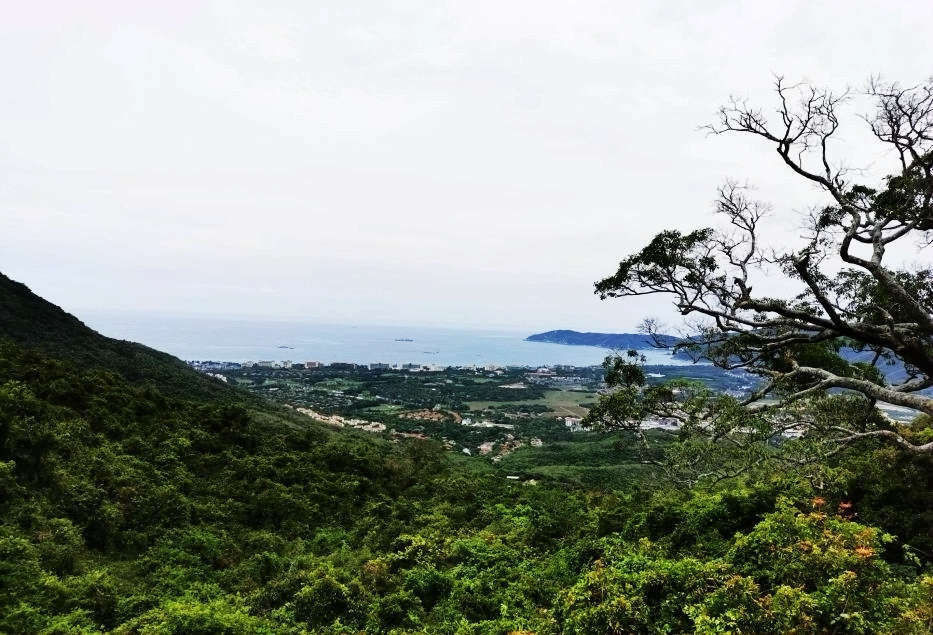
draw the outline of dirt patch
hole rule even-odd
[[[444,411],[424,409],[405,413],[401,415],[402,418],[419,421],[442,422],[449,419],[449,415]]]

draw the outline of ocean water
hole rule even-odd
[[[272,360],[366,363],[411,363],[453,365],[529,365],[566,364],[580,366],[599,364],[611,351],[597,347],[564,345],[523,341],[532,332],[423,327],[341,325],[292,322],[116,313],[85,313],[80,316],[87,325],[107,336],[139,342],[185,360],[244,361]],[[683,365],[663,350],[643,350],[650,364]]]

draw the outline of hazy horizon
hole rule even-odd
[[[779,243],[796,237],[793,215],[827,199],[779,165],[772,148],[748,138],[709,137],[699,129],[733,93],[771,109],[773,73],[840,89],[861,87],[873,73],[910,85],[930,75],[929,46],[916,28],[933,20],[933,3],[791,2],[768,6],[738,2],[641,4],[593,2],[439,3],[286,3],[273,7],[236,3],[37,3],[9,6],[0,29],[0,65],[7,83],[0,114],[6,122],[0,147],[0,270],[79,317],[89,311],[134,311],[367,324],[633,331],[646,315],[677,325],[664,297],[600,303],[591,286],[663,228],[689,229],[709,224],[715,190],[727,177],[750,182],[777,212],[767,231]],[[884,173],[891,157],[879,154],[858,115],[868,107],[856,98],[838,141],[839,157],[874,178]]]
[[[597,330],[588,328],[584,325],[551,324],[544,323],[524,325],[461,321],[446,323],[436,323],[405,321],[367,322],[364,315],[358,320],[333,321],[329,322],[300,315],[280,315],[270,316],[264,315],[207,313],[134,309],[86,309],[75,313],[76,317],[96,330],[95,324],[121,318],[129,320],[162,317],[173,319],[198,320],[221,323],[228,322],[276,323],[327,327],[336,326],[371,328],[422,328],[442,330],[447,329],[460,331],[489,332],[510,332],[524,336],[555,330],[572,330],[580,332],[630,333],[641,333],[639,324],[631,329]],[[114,335],[101,331],[105,335]]]
[[[453,365],[486,364],[536,366],[558,364],[588,366],[600,364],[612,350],[588,345],[572,345],[524,340],[533,330],[511,328],[405,325],[327,324],[296,320],[252,319],[234,319],[223,317],[193,317],[135,312],[118,313],[91,313],[85,316],[85,324],[106,336],[138,342],[186,360],[208,360],[234,362],[266,360],[371,363],[413,363],[448,366]],[[671,357],[670,351],[649,349],[643,351],[650,365],[683,365],[690,362]]]
[[[298,314],[294,315],[277,314],[271,315],[242,313],[238,314],[134,309],[84,309],[74,315],[83,321],[92,323],[95,319],[124,317],[129,318],[160,316],[171,318],[211,321],[280,323],[331,326],[402,328],[406,327],[484,331],[510,331],[530,334],[564,327],[543,328],[531,330],[527,327],[513,324],[499,325],[486,323],[452,322],[448,324],[422,323],[405,321],[393,322],[370,322],[365,320],[365,315],[358,320],[334,321],[329,322]]]

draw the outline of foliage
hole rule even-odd
[[[774,146],[782,162],[796,175],[819,186],[825,196],[806,223],[802,243],[770,247],[764,220],[771,206],[749,198],[747,188],[729,182],[720,189],[716,209],[725,226],[691,231],[664,230],[637,252],[622,259],[615,273],[596,283],[596,292],[602,299],[657,294],[669,295],[678,311],[693,320],[691,331],[672,348],[725,369],[761,376],[762,384],[743,395],[726,395],[682,382],[649,385],[636,359],[610,358],[605,364],[610,391],[591,412],[587,423],[637,431],[645,420],[660,418],[678,423],[685,444],[681,452],[668,453],[668,474],[685,482],[725,478],[765,462],[782,468],[825,464],[827,459],[854,446],[873,447],[882,442],[914,457],[933,457],[933,441],[888,416],[881,406],[887,404],[933,415],[933,271],[923,263],[908,267],[891,260],[890,253],[918,257],[933,241],[933,82],[909,88],[873,81],[867,92],[877,108],[867,120],[872,133],[893,158],[893,173],[876,185],[854,182],[831,153],[847,96],[803,85],[790,86],[778,77],[776,119],[738,99],[720,110],[719,122],[708,129],[715,134],[740,133]],[[779,275],[798,285],[797,294],[770,296],[769,277]],[[650,319],[644,329],[662,345],[670,345]]]
[[[825,474],[823,504],[808,482],[760,475],[740,487],[677,491],[634,471],[625,490],[566,485],[514,483],[479,463],[428,450],[430,442],[393,443],[349,430],[333,431],[289,412],[242,403],[168,397],[147,384],[136,385],[103,370],[83,370],[7,344],[0,351],[0,481],[3,518],[0,537],[0,631],[228,632],[508,632],[605,632],[709,630],[928,630],[931,580],[923,575],[929,523],[916,515],[927,504],[916,486],[931,473],[892,458],[867,481],[862,464],[879,464],[878,456],[854,457]],[[617,449],[601,441],[570,443],[553,451],[595,457],[597,447],[609,465],[633,450],[634,436]],[[904,519],[912,519],[907,533],[894,537]],[[898,501],[891,491],[919,492]],[[856,522],[855,514],[886,528]]]

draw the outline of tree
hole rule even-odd
[[[607,359],[607,381],[615,388],[590,415],[590,423],[637,429],[644,417],[661,416],[679,420],[684,429],[757,462],[774,455],[759,442],[808,448],[809,456],[825,456],[868,438],[889,442],[912,455],[933,455],[933,441],[912,435],[878,409],[878,402],[907,407],[933,417],[933,397],[922,392],[933,386],[933,269],[897,267],[888,255],[928,256],[933,250],[933,82],[909,88],[872,79],[866,92],[875,105],[874,113],[864,118],[874,136],[896,158],[896,170],[877,185],[858,184],[832,155],[833,139],[841,125],[840,106],[851,97],[806,85],[788,85],[778,77],[776,118],[735,98],[719,110],[718,122],[706,128],[714,135],[742,133],[774,146],[782,163],[796,175],[820,187],[829,202],[812,210],[806,223],[803,244],[788,250],[768,248],[760,224],[770,207],[749,197],[748,189],[731,182],[720,188],[716,207],[729,229],[702,228],[688,233],[664,230],[640,251],[623,259],[615,273],[595,284],[600,299],[668,293],[681,314],[694,321],[690,333],[673,346],[727,370],[746,371],[761,378],[758,388],[742,399],[716,395],[695,386],[649,386],[631,359]],[[772,297],[763,288],[775,269],[799,284],[799,293],[790,297]],[[903,369],[897,381],[886,379],[885,367]],[[703,451],[692,448],[693,461],[703,464]],[[646,320],[646,332],[657,334],[657,324]],[[787,460],[804,461],[804,456],[780,453]],[[790,437],[799,437],[801,443],[784,443]]]

